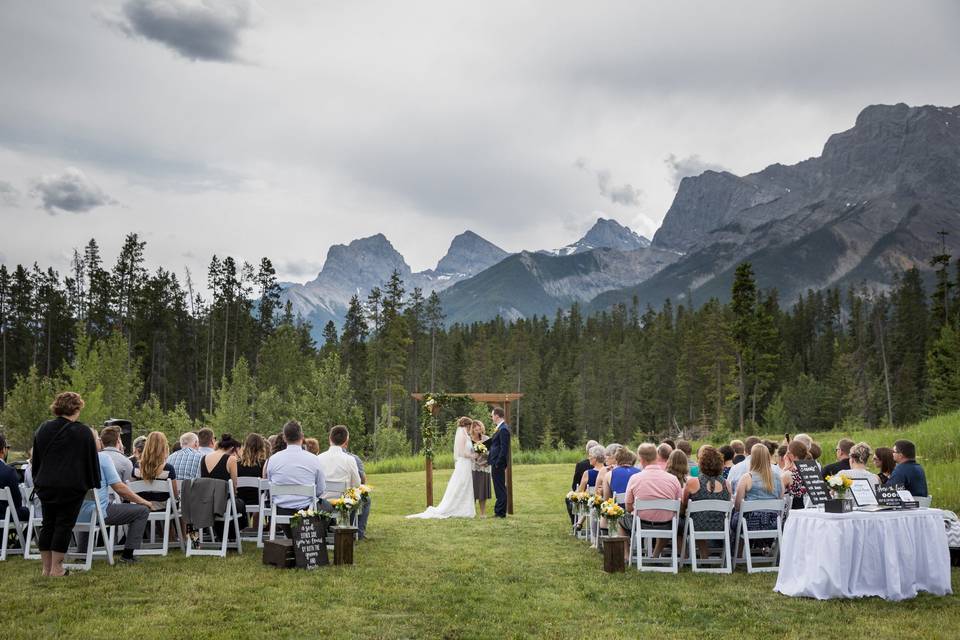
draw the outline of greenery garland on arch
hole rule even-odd
[[[437,417],[441,408],[449,404],[454,398],[445,394],[440,393],[432,394],[424,394],[423,401],[423,406],[420,418],[421,422],[421,433],[423,440],[423,454],[427,460],[433,460],[434,454],[433,448],[438,425],[438,421]]]

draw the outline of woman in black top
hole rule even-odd
[[[232,483],[235,494],[237,489],[238,463],[236,455],[242,445],[228,434],[223,434],[214,452],[207,455],[202,459],[200,466],[200,477],[225,480]],[[237,510],[240,515],[240,527],[245,528],[249,525],[244,503],[239,497],[236,501]]]
[[[32,470],[35,489],[41,503],[43,517],[38,542],[42,560],[42,576],[64,576],[63,560],[69,545],[73,529],[87,491],[99,487],[101,482],[99,462],[96,443],[90,428],[76,421],[84,405],[81,395],[73,392],[65,392],[57,395],[50,409],[57,417],[40,425],[33,438]]]

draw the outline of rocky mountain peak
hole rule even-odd
[[[650,241],[627,227],[620,224],[615,219],[607,219],[600,217],[585,235],[578,244],[592,248],[608,248],[624,250],[630,250],[649,247]]]
[[[468,230],[454,237],[447,252],[439,261],[436,268],[437,274],[475,274],[499,262],[510,254],[472,231]]]

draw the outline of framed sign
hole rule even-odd
[[[882,486],[878,486],[876,490],[877,499],[879,503],[884,506],[900,509],[903,507],[902,501],[895,487]]]
[[[869,480],[860,478],[852,480],[851,493],[858,507],[877,506],[879,503]]]
[[[797,460],[795,463],[802,481],[813,505],[818,505],[823,504],[830,499],[830,492],[826,484],[821,477],[820,470],[813,461],[803,460]]]
[[[910,492],[902,485],[895,485],[896,490],[904,508],[919,508],[919,503]]]
[[[329,561],[325,539],[326,531],[326,525],[320,517],[304,517],[299,519],[299,526],[291,526],[290,530],[296,562],[296,567],[311,570],[319,566],[327,565]]]

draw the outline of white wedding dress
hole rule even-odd
[[[465,429],[458,426],[454,444],[454,451],[455,467],[443,497],[439,505],[428,507],[424,512],[407,516],[407,518],[434,519],[444,519],[454,517],[475,518],[475,508],[472,469],[472,458],[473,450],[471,441]]]

